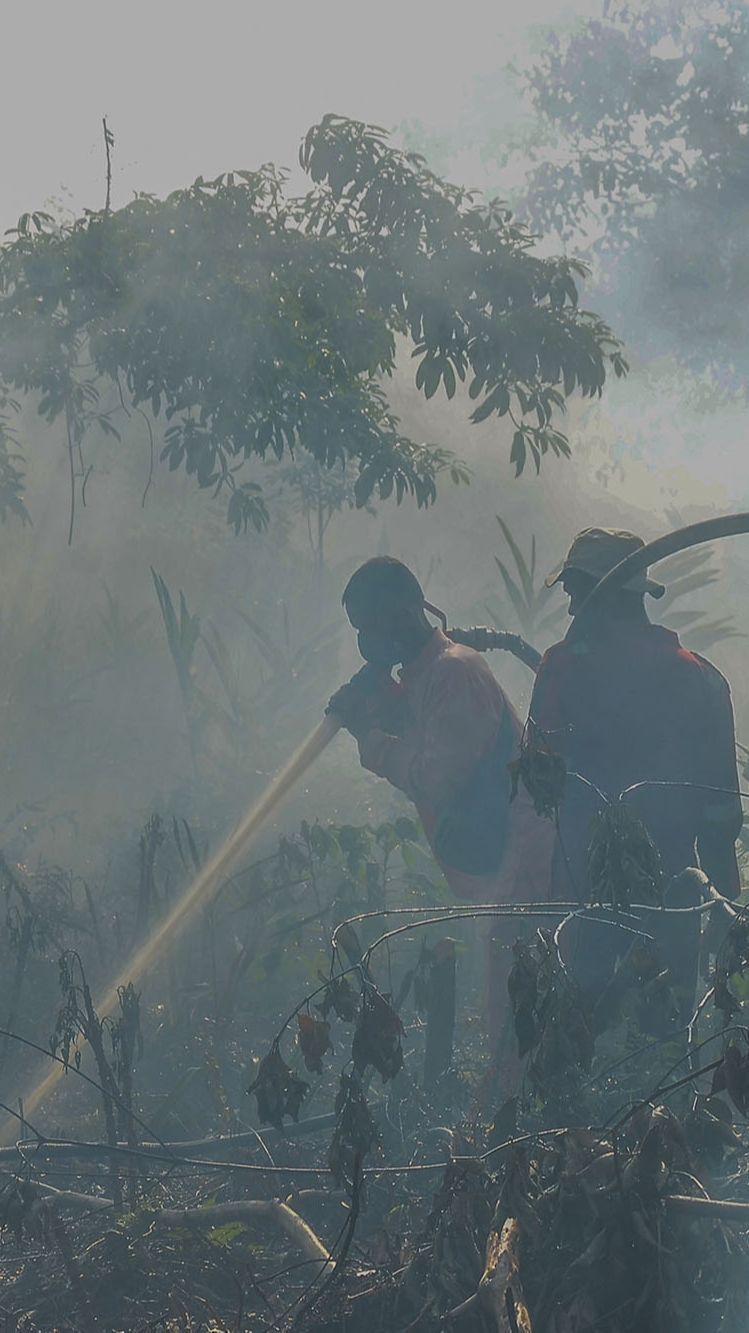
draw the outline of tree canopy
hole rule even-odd
[[[509,416],[514,424],[511,458],[519,474],[530,456],[538,469],[545,453],[569,454],[569,446],[556,421],[569,394],[600,395],[608,371],[626,372],[620,346],[604,322],[578,306],[577,280],[586,270],[572,259],[539,257],[530,231],[496,201],[486,202],[434,176],[421,157],[394,149],[382,129],[329,115],[306,135],[299,155],[312,185],[303,197],[288,196],[286,174],[270,166],[203,179],[162,199],[140,194],[124,208],[88,212],[67,224],[40,213],[25,214],[0,252],[0,384],[7,400],[0,435],[5,451],[0,477],[10,508],[20,504],[20,467],[8,417],[10,395],[32,395],[46,420],[64,423],[70,462],[71,518],[87,469],[82,446],[90,426],[116,433],[117,411],[139,409],[163,427],[162,457],[171,469],[185,468],[201,486],[228,493],[228,520],[236,530],[265,526],[268,512],[257,480],[242,480],[242,464],[253,456],[304,453],[328,468],[350,462],[356,469],[356,501],[410,495],[422,506],[433,502],[440,472],[462,480],[465,469],[447,452],[406,438],[388,404],[382,381],[394,370],[398,339],[408,340],[417,361],[416,385],[429,399],[441,388],[451,398],[462,381],[475,405],[471,420]]]
[[[749,370],[749,11],[739,0],[720,0],[709,7],[689,0],[646,0],[642,3],[604,3],[602,17],[587,21],[566,35],[551,32],[533,68],[525,76],[526,86],[545,131],[533,153],[536,163],[528,178],[526,211],[533,225],[581,245],[581,237],[602,261],[604,283],[614,293],[606,308],[615,310],[625,333],[644,340],[649,351],[666,348],[690,366],[729,369],[745,384]]]

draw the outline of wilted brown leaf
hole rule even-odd
[[[316,1019],[309,1014],[299,1013],[297,1017],[299,1027],[298,1040],[306,1068],[311,1072],[322,1073],[322,1057],[333,1047],[330,1038],[330,1026],[326,1021]]]
[[[269,1124],[281,1129],[285,1114],[297,1121],[302,1103],[309,1089],[309,1085],[294,1075],[281,1056],[278,1047],[275,1042],[269,1054],[261,1061],[256,1078],[247,1090],[256,1097],[258,1113],[261,1124]]]
[[[713,1093],[725,1090],[736,1109],[743,1115],[749,1114],[749,1051],[744,1052],[732,1041],[726,1049],[722,1064],[715,1070],[712,1086]]]
[[[325,1020],[332,1009],[343,1022],[354,1022],[358,1011],[359,999],[358,994],[351,985],[346,977],[333,977],[328,980],[319,973],[320,979],[326,982],[326,989],[322,1001],[315,1006]]]
[[[356,1162],[364,1158],[379,1139],[379,1133],[371,1115],[359,1077],[356,1073],[348,1074],[342,1073],[335,1105],[337,1121],[330,1148],[328,1161],[331,1172],[338,1185],[353,1183]]]
[[[379,1072],[384,1080],[394,1078],[403,1065],[403,1055],[401,1043],[403,1028],[400,1018],[389,1002],[389,997],[382,996],[371,985],[365,990],[352,1045],[352,1056],[355,1068],[361,1074],[369,1063]]]

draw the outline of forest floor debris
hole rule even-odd
[[[186,1007],[183,1030],[194,1038],[181,1049],[161,1002],[141,1005],[140,1023],[172,1071],[173,1087],[157,1098],[139,1096],[136,996],[123,992],[123,1013],[105,1025],[87,1001],[88,982],[79,956],[63,955],[62,1005],[53,1040],[62,1051],[83,1020],[94,1037],[97,1080],[71,1060],[49,1139],[17,1111],[19,1142],[0,1150],[0,1310],[7,1328],[28,1333],[169,1330],[260,1333],[488,1333],[734,1333],[749,1321],[749,1030],[741,1022],[749,987],[749,937],[744,908],[706,902],[710,966],[703,999],[688,1029],[675,1028],[667,978],[639,935],[603,1011],[592,1013],[561,960],[559,940],[569,916],[547,929],[550,908],[532,904],[509,984],[516,1041],[525,1064],[522,1082],[508,1098],[501,1071],[490,1065],[474,996],[461,973],[468,910],[430,905],[389,906],[383,892],[393,857],[410,858],[414,829],[405,821],[376,831],[308,829],[299,841],[286,840],[251,891],[262,898],[269,880],[280,886],[253,925],[274,951],[285,881],[305,886],[311,873],[321,896],[329,869],[332,899],[312,928],[334,942],[328,971],[313,953],[307,975],[312,990],[268,1032],[253,1032],[244,1016],[223,1017],[216,984],[214,1018]],[[338,903],[341,869],[383,897],[346,919]],[[239,1103],[225,1087],[244,1045],[252,1050]],[[399,923],[388,932],[381,923],[394,913]],[[75,1123],[81,1141],[59,1131]],[[282,1015],[290,998],[281,986]]]

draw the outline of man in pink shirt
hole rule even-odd
[[[547,899],[554,829],[536,815],[524,790],[511,805],[507,765],[518,751],[522,724],[481,653],[453,642],[426,618],[424,593],[412,572],[398,560],[382,557],[365,562],[352,577],[343,594],[343,605],[358,635],[359,649],[368,666],[331,700],[330,709],[355,736],[362,765],[405,793],[416,807],[432,851],[453,892],[463,900],[487,903]],[[512,922],[493,920],[488,1016],[495,1041],[505,1023],[510,947],[517,932]],[[389,672],[401,665],[398,682]]]

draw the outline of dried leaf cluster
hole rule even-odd
[[[549,1098],[554,1088],[566,1096],[570,1094],[581,1071],[589,1071],[594,1049],[594,1038],[591,1007],[561,962],[551,934],[540,930],[533,944],[519,940],[513,945],[514,960],[508,982],[508,987],[520,1057],[530,1055],[528,1073],[534,1087]]]
[[[521,782],[531,797],[537,814],[555,819],[566,788],[567,770],[564,758],[550,747],[548,740],[538,728],[529,727],[524,736],[519,757],[509,765],[511,780],[511,801],[516,798]]]
[[[634,900],[649,902],[659,899],[661,883],[661,870],[658,852],[643,823],[621,802],[605,804],[594,821],[588,849],[587,870],[592,902],[626,910]]]

